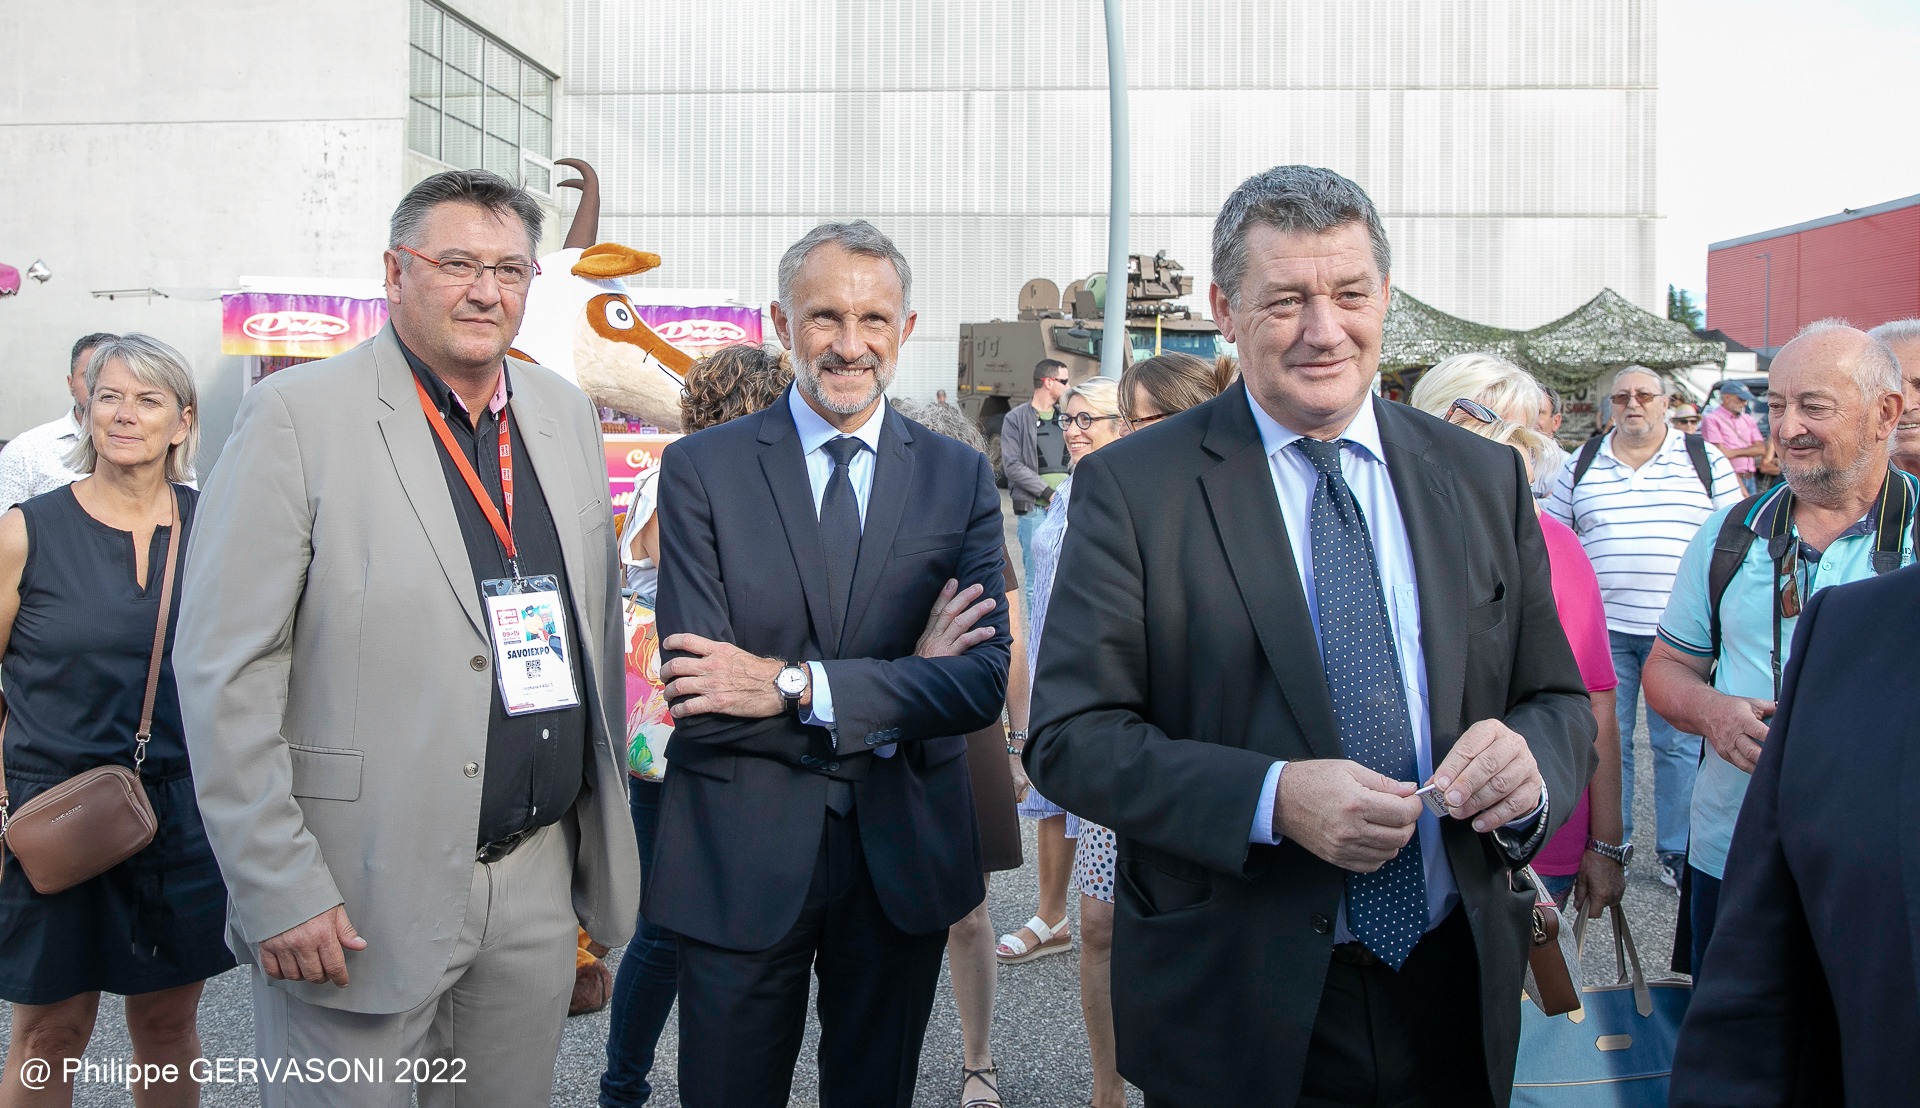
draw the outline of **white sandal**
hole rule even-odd
[[[995,953],[997,961],[1004,965],[1020,964],[1051,955],[1067,952],[1072,949],[1072,939],[1065,916],[1057,926],[1050,927],[1036,915],[1023,926],[1039,939],[1038,944],[1030,947],[1019,936],[1017,932],[1003,935],[999,938]]]

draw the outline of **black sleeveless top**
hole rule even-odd
[[[131,766],[157,617],[170,528],[156,527],[149,550],[146,588],[136,586],[134,536],[90,517],[67,486],[21,502],[29,539],[29,555],[20,580],[20,606],[0,669],[10,713],[4,736],[7,775],[58,780],[106,763]],[[144,774],[155,779],[183,773],[189,768],[171,656],[186,544],[197,492],[176,484],[181,550]]]

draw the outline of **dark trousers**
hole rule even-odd
[[[606,1070],[601,1077],[599,1103],[603,1108],[631,1108],[645,1103],[653,1092],[648,1077],[654,1063],[657,1045],[674,1003],[677,984],[677,946],[675,935],[639,917],[635,934],[620,961],[611,1000]],[[631,812],[643,869],[643,883],[651,868],[651,857],[656,836],[661,784],[627,776]]]
[[[1478,960],[1465,911],[1458,908],[1419,942],[1398,972],[1348,946],[1338,949],[1329,969],[1311,1037],[1299,1105],[1303,1108],[1370,1106],[1377,1108],[1490,1108],[1479,996],[1480,986]]]
[[[876,896],[862,850],[856,815],[828,815],[810,886],[798,920],[788,935],[766,951],[733,951],[680,937],[680,1094],[685,1108],[785,1108],[802,1039],[811,970],[818,980],[820,1108],[907,1108],[912,1104],[921,1049],[947,937],[945,930],[926,935],[903,933],[887,919]]]
[[[1714,929],[1721,884],[1721,880],[1690,866],[1687,871],[1689,886],[1689,921],[1691,929],[1691,972],[1697,977],[1704,966],[1704,956]]]

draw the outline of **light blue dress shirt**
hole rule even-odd
[[[1368,399],[1338,437],[1348,440],[1341,453],[1342,474],[1359,504],[1375,552],[1413,732],[1416,761],[1423,782],[1434,770],[1427,682],[1415,570],[1411,546],[1391,481],[1373,403]],[[1309,540],[1311,503],[1319,475],[1303,452],[1290,445],[1302,436],[1282,426],[1263,410],[1248,391],[1247,398],[1269,461],[1270,473],[1318,643],[1320,634]],[[1417,824],[1423,861],[1429,930],[1443,921],[1458,901],[1458,892],[1441,842],[1439,818],[1424,809]],[[1276,844],[1270,821],[1278,782],[1287,762],[1277,761],[1268,769],[1250,830],[1250,842]],[[1336,920],[1335,943],[1351,941],[1343,897]]]
[[[831,440],[843,436],[842,432],[829,423],[807,403],[797,386],[788,391],[788,403],[799,437],[807,470],[817,518],[835,463],[822,447]],[[864,527],[872,487],[880,435],[887,408],[884,398],[865,423],[847,436],[860,439],[866,446],[848,462],[848,478],[855,496],[861,523]],[[832,730],[837,750],[837,731],[830,684],[821,661],[809,661],[812,689],[812,703],[802,722]],[[893,743],[874,748],[878,757],[890,757],[896,752]]]

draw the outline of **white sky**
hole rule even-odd
[[[1920,193],[1920,0],[1663,0],[1661,18],[1660,221],[1657,280],[1688,289],[1705,303],[1707,247],[1710,243]]]

